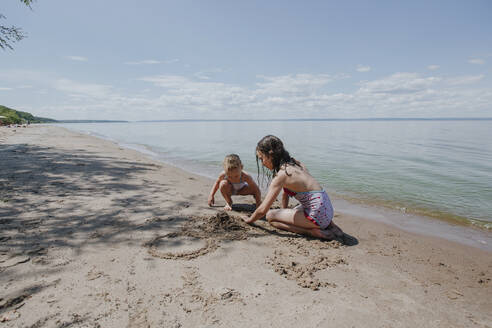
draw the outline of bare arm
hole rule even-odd
[[[265,198],[261,204],[249,218],[245,221],[250,224],[263,217],[264,217],[279,194],[282,189],[283,182],[281,177],[277,176],[272,180]]]
[[[222,172],[217,179],[214,184],[210,192],[208,199],[208,205],[210,206],[214,205],[215,199],[214,201],[214,196],[218,189],[221,181],[224,179],[226,173]]]
[[[288,194],[284,191],[282,195],[282,208],[288,208],[289,200],[289,198]]]

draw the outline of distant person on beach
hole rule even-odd
[[[210,192],[208,199],[208,205],[211,206],[215,204],[214,195],[219,189],[226,202],[224,209],[227,210],[232,210],[232,195],[253,195],[256,202],[256,208],[261,204],[261,193],[259,187],[248,173],[244,172],[242,163],[238,155],[234,154],[230,154],[225,157],[223,163],[223,167],[224,171],[219,175]]]
[[[323,239],[333,239],[343,237],[343,232],[333,221],[333,209],[330,199],[319,183],[312,177],[304,165],[289,155],[280,139],[269,134],[259,141],[256,148],[257,163],[261,162],[264,167],[271,171],[271,175],[267,174],[271,179],[267,193],[262,203],[246,221],[250,224],[265,216],[268,222],[276,228]],[[283,189],[281,209],[269,209],[273,203]],[[294,208],[288,208],[289,197],[295,197],[300,204]]]

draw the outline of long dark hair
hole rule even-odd
[[[261,139],[258,143],[256,148],[256,152],[260,152],[270,157],[272,161],[273,167],[270,174],[266,174],[269,180],[273,177],[275,177],[278,172],[282,167],[282,166],[290,164],[299,166],[299,162],[294,159],[284,147],[283,143],[278,137],[271,135],[267,135]],[[256,159],[258,171],[258,177],[259,175],[259,160],[256,154]]]

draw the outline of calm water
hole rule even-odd
[[[273,134],[281,138],[291,155],[304,163],[325,188],[332,193],[355,202],[380,205],[408,213],[414,213],[457,222],[470,223],[488,229],[492,229],[492,121],[294,121],[254,122],[250,121],[204,122],[94,123],[60,124],[67,128],[107,138],[151,154],[166,162],[174,164],[196,173],[215,178],[220,171],[223,157],[229,153],[237,153],[243,161],[246,170],[256,175],[255,147],[259,139],[268,134]]]

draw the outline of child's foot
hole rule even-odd
[[[327,240],[331,240],[335,239],[335,235],[334,234],[330,229],[327,228],[323,230],[319,229],[311,229],[311,233],[314,237]]]
[[[227,211],[231,211],[232,209],[232,207],[228,204],[227,203],[224,207],[224,210]]]
[[[326,229],[326,230],[330,230],[337,238],[342,238],[344,235],[343,231],[342,231],[332,220],[329,225]]]

